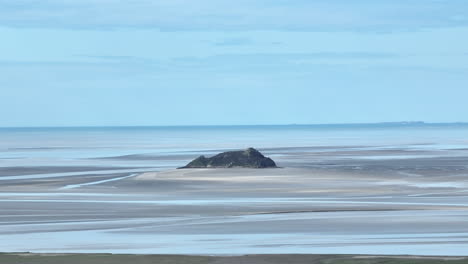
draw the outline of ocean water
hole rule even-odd
[[[263,150],[276,149],[277,152],[286,151],[290,148],[315,148],[314,151],[320,151],[320,146],[328,150],[335,148],[350,147],[365,149],[381,149],[404,148],[415,150],[439,150],[468,148],[468,124],[398,124],[340,125],[295,125],[273,126],[211,126],[189,127],[87,127],[65,128],[0,128],[0,167],[17,166],[86,166],[160,167],[164,168],[181,166],[186,161],[200,154],[213,154],[218,151],[254,147]]]

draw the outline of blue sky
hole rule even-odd
[[[415,120],[434,122],[468,121],[468,1],[462,0],[287,0],[140,0],[128,1],[106,0],[0,0],[0,87],[1,91],[0,126],[197,125],[324,123],[352,123]]]

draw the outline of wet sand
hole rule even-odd
[[[0,246],[4,252],[61,252],[222,255],[265,254],[368,254],[468,256],[468,152],[464,150],[426,150],[350,148],[322,148],[265,149],[266,154],[274,158],[283,169],[206,169],[168,170],[144,173],[125,171],[115,172],[114,168],[73,170],[79,174],[58,174],[56,167],[48,174],[42,170],[35,175],[28,167],[23,174],[16,168],[14,178],[4,178],[0,187],[0,234],[2,238]],[[187,152],[179,157],[181,166],[186,162]],[[131,170],[146,171],[144,167]]]

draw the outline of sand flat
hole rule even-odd
[[[331,152],[317,161],[317,155],[300,154],[304,149],[277,152],[281,169],[196,169],[149,171],[133,176],[131,172],[102,171],[98,174],[79,172],[75,175],[56,176],[30,179],[14,178],[2,181],[0,188],[0,224],[1,246],[3,251],[110,253],[167,254],[265,254],[274,253],[323,254],[401,254],[464,256],[468,247],[468,180],[467,159],[459,154],[452,156],[444,152],[444,157],[436,157],[424,150],[418,158],[388,159],[353,159],[350,153],[335,155]],[[407,155],[404,150],[393,149],[390,155]],[[360,149],[354,155],[364,156],[373,154]]]

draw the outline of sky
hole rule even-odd
[[[468,122],[468,1],[461,0],[157,0],[0,0],[0,127],[35,126],[233,125],[360,123],[408,121],[445,122]]]

